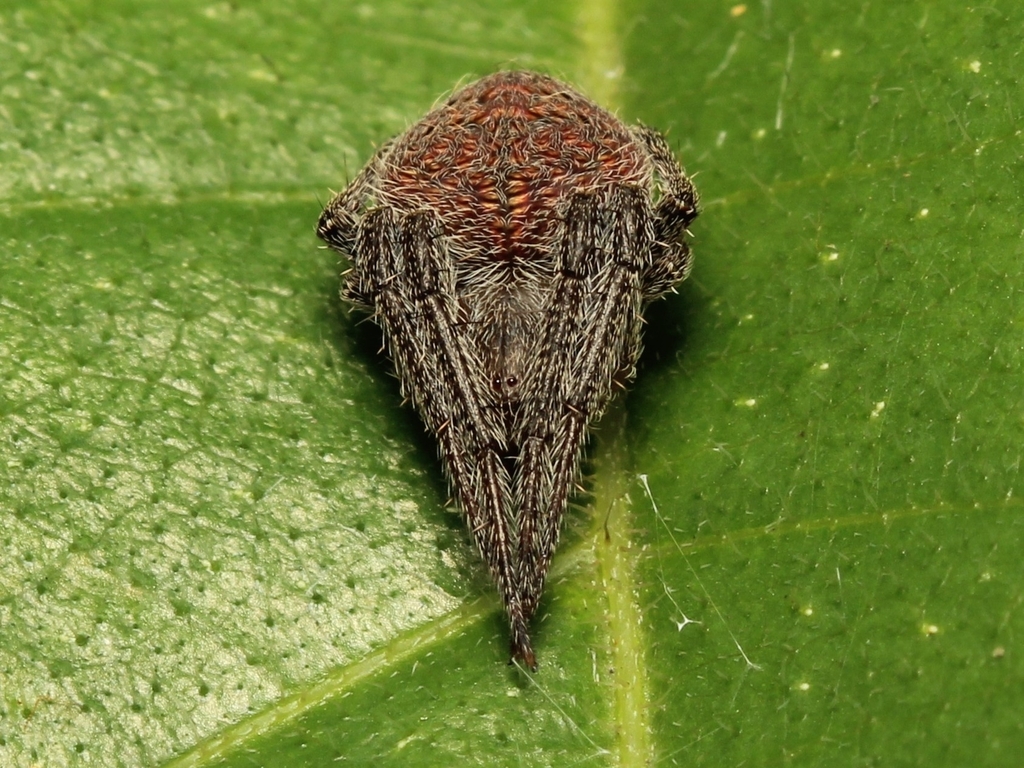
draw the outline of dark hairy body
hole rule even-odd
[[[689,272],[690,256],[683,234],[697,214],[697,194],[659,133],[643,126],[628,126],[560,81],[529,72],[501,72],[466,86],[376,153],[350,185],[330,201],[318,221],[317,236],[352,260],[341,289],[344,299],[371,313],[382,329],[403,390],[436,438],[456,499],[500,593],[510,622],[512,658],[537,668],[527,626],[538,606],[566,507],[573,490],[589,424],[603,412],[615,386],[634,377],[645,304],[672,289]]]

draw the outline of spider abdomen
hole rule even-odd
[[[379,180],[378,198],[404,211],[425,208],[438,212],[461,272],[510,262],[521,266],[537,260],[551,262],[550,247],[564,199],[573,192],[597,190],[615,184],[649,186],[649,161],[629,130],[614,116],[555,80],[529,72],[510,72],[486,78],[458,92],[397,140],[386,156],[386,170]],[[493,275],[514,280],[517,271],[496,269]]]

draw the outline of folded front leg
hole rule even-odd
[[[632,378],[640,348],[641,307],[643,302],[642,273],[651,265],[654,223],[648,200],[640,190],[621,184],[594,193],[576,193],[566,204],[557,241],[553,285],[544,309],[543,328],[529,379],[530,399],[524,399],[517,438],[521,448],[516,470],[515,485],[520,517],[518,550],[524,614],[529,618],[535,612],[559,535],[562,517],[578,475],[580,457],[589,424],[601,415],[611,396],[614,381]]]
[[[372,297],[377,322],[381,325],[404,391],[437,437],[443,462],[475,543],[484,558],[501,595],[510,622],[512,655],[532,669],[536,664],[522,607],[513,544],[515,533],[511,512],[510,479],[502,459],[508,441],[491,398],[481,364],[460,322],[452,261],[439,219],[432,212],[403,213],[384,207],[369,212],[362,220],[356,250],[366,272],[365,289]]]

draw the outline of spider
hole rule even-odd
[[[574,489],[589,425],[603,413],[615,385],[633,379],[640,350],[643,307],[685,278],[692,263],[684,235],[697,214],[698,195],[660,133],[642,125],[628,126],[563,82],[532,72],[507,70],[464,86],[398,137],[384,144],[344,191],[332,197],[319,219],[316,235],[351,261],[340,288],[343,299],[369,313],[381,328],[402,389],[436,437],[453,493],[501,597],[509,622],[512,660],[537,670],[529,630],[558,539],[562,516]]]

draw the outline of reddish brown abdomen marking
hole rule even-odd
[[[558,203],[567,192],[597,189],[615,183],[646,185],[645,158],[630,134],[613,115],[547,77],[522,72],[494,74],[461,91],[403,136],[387,158],[388,170],[380,181],[380,199],[401,210],[433,209],[440,213],[455,254],[464,258],[481,257],[494,261],[517,261],[544,258],[555,226]]]

